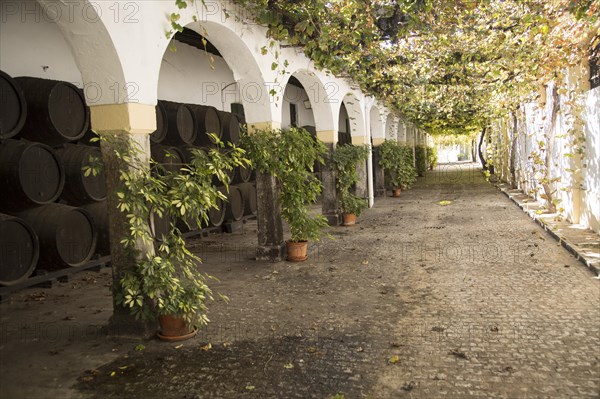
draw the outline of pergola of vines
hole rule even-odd
[[[352,78],[366,92],[382,100],[392,109],[409,121],[433,134],[466,134],[481,130],[492,120],[507,114],[538,91],[539,87],[553,80],[560,81],[561,76],[567,69],[587,59],[591,48],[596,47],[600,36],[598,20],[600,13],[600,0],[480,0],[313,0],[309,1],[287,0],[233,0],[253,13],[257,22],[268,27],[268,34],[275,39],[301,48],[317,67],[329,70],[337,76]],[[193,0],[176,0],[177,7],[184,8]],[[172,24],[174,29],[181,29],[175,19]]]

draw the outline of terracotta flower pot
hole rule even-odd
[[[346,226],[354,226],[356,223],[357,216],[355,214],[349,213],[343,213],[343,225]]]
[[[294,262],[300,262],[304,261],[308,258],[307,253],[307,241],[294,242],[290,241],[286,241],[287,253],[287,260]]]
[[[401,189],[399,188],[394,188],[392,191],[392,197],[396,197],[396,198],[401,196]]]
[[[179,317],[170,315],[162,315],[158,317],[161,330],[157,335],[161,340],[168,341],[179,341],[188,339],[194,337],[198,331],[197,329],[191,330],[183,319]]]

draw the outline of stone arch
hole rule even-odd
[[[374,104],[371,108],[369,116],[370,118],[370,127],[371,135],[372,139],[385,139],[385,130],[383,114],[380,108]]]
[[[386,119],[385,134],[385,139],[390,140],[394,140],[395,142],[398,138],[398,118],[392,114],[389,114]]]
[[[70,2],[59,2],[51,0],[37,0],[47,17],[56,23],[70,47],[77,66],[81,74],[88,105],[97,105],[129,102],[129,95],[136,90],[134,86],[127,87],[121,62],[111,36],[98,11],[97,4],[88,0],[76,3]]]
[[[355,94],[351,92],[347,92],[343,98],[342,104],[344,105],[348,114],[350,130],[350,134],[353,136],[365,136],[365,120],[363,108],[361,102]],[[341,109],[341,103],[340,106]]]
[[[283,82],[284,92],[291,77],[296,78],[301,84],[306,92],[312,110],[316,131],[331,131],[335,130],[333,105],[337,100],[328,96],[328,84],[335,84],[331,82],[324,83],[316,74],[311,72],[306,69],[297,69],[286,78]]]
[[[208,18],[198,21],[193,20],[191,13],[184,21],[186,27],[203,36],[215,46],[231,70],[238,87],[240,98],[246,114],[246,122],[250,125],[254,124],[258,127],[266,127],[261,124],[276,121],[273,109],[274,105],[260,65],[255,57],[257,52],[252,50],[250,46],[238,32],[244,28],[236,25],[242,24],[233,18],[228,19],[224,22],[218,17],[215,21]],[[163,52],[168,50],[169,40],[162,43]]]

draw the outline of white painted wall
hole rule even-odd
[[[161,66],[158,85],[158,98],[164,100],[213,106],[220,110],[230,112],[232,103],[239,103],[241,100],[238,87],[231,70],[223,58],[212,55],[212,62],[210,56],[204,51],[180,42],[174,41],[177,51],[167,50],[164,55]]]
[[[581,97],[583,127],[580,131],[585,139],[584,152],[580,163],[577,157],[571,157],[572,148],[569,144],[569,136],[567,132],[571,128],[572,120],[565,96],[559,95],[560,110],[552,127],[556,133],[550,173],[550,178],[560,178],[559,182],[553,183],[555,197],[562,201],[556,206],[563,209],[562,215],[569,221],[600,233],[600,87],[584,92]],[[540,174],[536,174],[531,156],[535,151],[539,151],[538,141],[544,140],[544,131],[548,129],[551,110],[552,94],[552,83],[541,96],[546,98],[543,106],[533,103],[522,104],[521,109],[518,113],[517,141],[515,164],[517,187],[537,199],[543,201],[540,180]],[[491,138],[495,146],[493,150],[493,161],[498,175],[505,181],[509,180],[509,164],[510,150],[503,144],[510,144],[513,123],[511,117],[495,122]],[[581,172],[574,174],[573,169]]]
[[[311,108],[307,109],[304,102],[309,100],[306,90],[299,88],[296,86],[288,84],[285,88],[281,112],[282,112],[282,128],[285,129],[291,127],[290,104],[295,104],[297,111],[297,125],[300,127],[308,125],[315,126],[315,120],[313,114],[312,105],[311,103]]]
[[[600,232],[600,86],[588,92],[584,101],[586,120],[585,128],[586,146],[584,156],[582,172],[582,205],[580,223],[588,226],[597,232]]]
[[[40,5],[34,0],[24,1],[15,8],[8,7],[9,2],[1,1],[0,6],[0,69],[14,77],[21,76],[29,76],[70,82],[81,88],[82,84],[82,77],[69,46],[56,23],[46,15]]]

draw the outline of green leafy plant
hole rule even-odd
[[[430,169],[432,169],[436,167],[438,163],[438,152],[437,147],[433,146],[431,147],[427,147],[427,165],[428,165]]]
[[[311,240],[319,240],[322,234],[322,228],[327,226],[327,219],[321,215],[311,215],[307,205],[315,203],[322,189],[321,183],[312,173],[315,162],[323,163],[323,157],[326,152],[325,145],[311,136],[309,132],[301,128],[291,128],[287,130],[259,130],[243,137],[241,145],[246,151],[257,171],[270,174],[276,178],[280,187],[280,193],[279,197],[283,219],[289,224],[291,233],[291,241],[296,242]]]
[[[359,215],[368,207],[367,201],[350,192],[352,186],[358,182],[357,166],[359,162],[363,162],[367,160],[368,154],[368,148],[365,146],[356,146],[349,144],[345,144],[337,147],[333,155],[333,162],[337,175],[337,180],[336,184],[337,188],[339,205],[343,213]]]
[[[390,140],[385,140],[378,148],[380,155],[379,164],[385,171],[386,180],[389,186],[393,188],[399,188],[406,189],[412,186],[416,180],[417,172],[413,165],[414,161],[412,148],[406,146]]]
[[[416,167],[418,176],[423,176],[425,172],[427,169],[426,148],[423,146],[417,145],[419,146],[415,146],[415,151]]]
[[[244,150],[231,145],[226,145],[214,136],[217,147],[206,152],[192,148],[193,158],[189,164],[182,165],[178,172],[165,168],[153,161],[144,162],[144,153],[139,146],[117,135],[103,135],[101,139],[107,141],[106,146],[119,163],[121,188],[117,192],[119,210],[126,215],[126,235],[120,241],[132,259],[137,259],[134,265],[126,269],[115,288],[116,302],[129,310],[137,318],[151,319],[161,315],[171,315],[184,319],[189,327],[197,327],[208,322],[206,315],[206,301],[213,298],[206,281],[212,277],[199,270],[200,258],[189,251],[177,224],[178,219],[200,223],[208,220],[208,210],[217,207],[217,199],[226,200],[225,195],[212,185],[213,176],[217,176],[227,186],[227,172],[239,165],[249,165],[249,161],[244,158]],[[158,228],[159,220],[167,221],[165,231]]]

